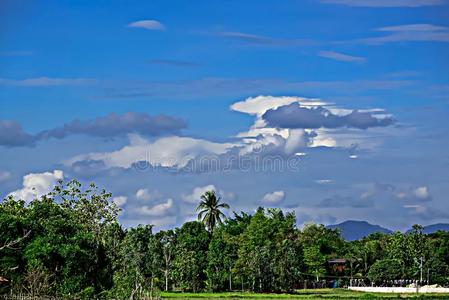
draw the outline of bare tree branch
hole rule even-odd
[[[15,240],[8,242],[7,241],[4,245],[0,246],[0,251],[4,250],[5,249],[11,249],[15,250],[19,248],[14,248],[14,246],[15,246],[21,242],[25,239],[31,234],[31,230],[27,230],[24,235],[21,237]]]

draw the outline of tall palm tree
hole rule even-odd
[[[225,203],[220,203],[221,198],[216,195],[215,191],[211,190],[206,192],[201,196],[201,200],[199,204],[196,209],[198,212],[198,219],[203,223],[211,234],[216,225],[222,223],[222,217],[225,218],[225,216],[221,210],[222,209],[229,209],[229,205]]]

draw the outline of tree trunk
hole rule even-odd
[[[166,269],[165,272],[165,291],[168,291],[168,269]]]
[[[229,290],[232,291],[232,278],[231,267],[229,267]]]

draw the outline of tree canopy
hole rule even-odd
[[[273,292],[292,291],[303,280],[313,281],[339,278],[348,282],[350,278],[357,278],[377,284],[388,280],[405,279],[420,279],[422,269],[425,279],[429,278],[431,283],[449,284],[449,233],[441,231],[430,235],[423,234],[421,226],[415,225],[410,233],[374,234],[360,240],[350,242],[343,240],[338,230],[328,229],[324,225],[308,224],[298,229],[295,214],[272,208],[258,208],[254,214],[236,213],[225,219],[220,209],[229,207],[212,192],[206,192],[199,205],[200,221],[187,222],[172,230],[158,231],[149,223],[132,228],[123,228],[118,221],[119,208],[111,201],[111,194],[93,184],[84,189],[79,182],[74,180],[67,183],[60,182],[51,193],[28,203],[22,200],[9,197],[0,202],[0,276],[8,279],[8,283],[0,286],[0,293],[11,292],[84,298],[95,298],[138,299],[152,297],[160,290],[195,291],[214,291],[247,290],[259,292]],[[328,263],[333,259],[341,259],[346,262],[343,270],[337,270]]]

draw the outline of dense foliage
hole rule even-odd
[[[253,215],[239,213],[221,222],[215,217],[223,217],[216,209],[219,201],[210,193],[201,199],[214,205],[204,204],[202,222],[188,222],[173,230],[154,232],[151,224],[125,229],[120,226],[117,218],[119,210],[110,200],[111,194],[92,185],[85,191],[76,180],[66,184],[60,183],[53,192],[29,203],[9,197],[0,203],[0,276],[9,280],[6,284],[0,285],[0,292],[20,292],[39,294],[72,296],[81,298],[106,297],[137,299],[145,296],[150,297],[160,290],[201,291],[250,290],[260,292],[294,290],[301,280],[317,281],[326,278],[358,278],[380,283],[386,280],[405,279],[418,279],[424,269],[424,279],[430,278],[431,282],[447,284],[449,279],[449,232],[439,232],[429,235],[422,234],[422,227],[415,225],[411,233],[373,234],[361,240],[350,242],[344,241],[337,230],[328,229],[322,225],[309,224],[300,229],[296,228],[296,219],[294,213],[285,213],[278,209],[259,208]],[[337,258],[346,258],[345,269],[336,269],[328,261]]]

